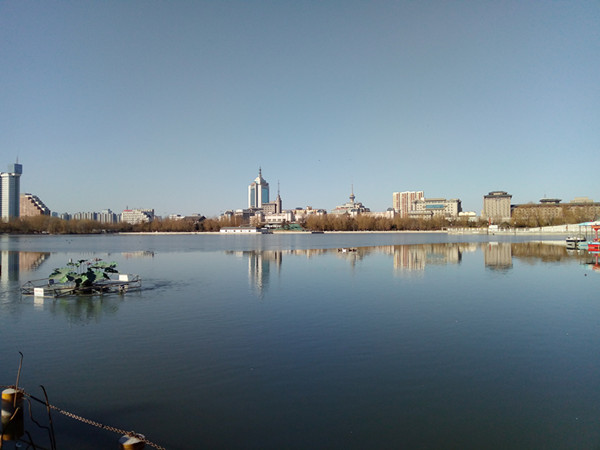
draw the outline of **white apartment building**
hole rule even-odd
[[[154,220],[154,209],[127,209],[122,212],[121,218],[122,222],[133,224],[146,223],[150,222]]]
[[[8,165],[8,171],[4,173],[0,173],[0,218],[6,222],[13,218],[18,218],[20,215],[20,177],[22,173],[22,165],[17,163]]]

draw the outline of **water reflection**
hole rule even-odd
[[[281,270],[283,251],[274,251],[270,250],[266,251],[256,250],[251,251],[231,252],[225,252],[243,258],[247,258],[248,262],[248,278],[251,287],[255,289],[257,296],[262,297],[268,288],[272,266],[276,270],[278,275]]]
[[[462,254],[475,244],[455,244],[445,243],[443,244],[430,244],[403,246],[391,246],[384,250],[384,252],[392,254],[394,269],[397,273],[412,272],[423,273],[427,265],[435,265],[458,264],[462,261]]]
[[[155,255],[154,251],[137,251],[133,252],[123,252],[122,255],[125,259],[144,258],[153,258]]]
[[[512,259],[512,245],[507,243],[489,242],[483,248],[485,267],[492,270],[505,271],[511,270],[513,266]]]
[[[0,251],[0,284],[5,285],[10,281],[18,281],[21,272],[33,272],[38,268],[49,258],[50,254],[49,252],[30,252],[8,251]]]
[[[48,311],[54,316],[60,317],[61,316],[65,317],[70,324],[77,324],[82,325],[93,322],[98,323],[103,316],[113,316],[118,312],[120,303],[124,300],[122,296],[94,296],[92,297],[72,297],[56,299],[40,298],[34,299],[36,309]]]
[[[328,255],[347,261],[353,269],[358,262],[376,254],[391,255],[394,273],[403,276],[423,274],[428,266],[437,266],[462,263],[464,254],[482,251],[485,268],[494,271],[506,272],[513,269],[513,259],[517,259],[529,264],[540,262],[578,261],[580,264],[599,269],[597,257],[587,252],[567,250],[562,240],[543,242],[509,243],[505,242],[467,243],[447,243],[383,246],[361,247],[349,249],[296,249],[272,251],[264,251],[258,250],[227,253],[248,259],[248,281],[258,296],[262,296],[268,288],[273,267],[280,274],[284,254],[312,258]]]

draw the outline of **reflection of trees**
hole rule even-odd
[[[526,262],[535,262],[538,260],[545,262],[557,262],[566,259],[577,259],[577,254],[572,254],[567,251],[566,246],[560,245],[562,242],[554,244],[541,242],[528,242],[524,243],[519,243],[511,244],[512,255]]]
[[[483,250],[485,268],[502,271],[511,270],[513,266],[513,256],[526,262],[533,263],[538,260],[544,262],[560,261],[564,259],[575,259],[585,263],[585,257],[580,254],[567,251],[563,241],[549,241],[547,242],[525,242],[521,243],[499,242],[469,243],[441,243],[360,247],[354,248],[350,251],[342,252],[338,248],[322,249],[294,249],[274,251],[266,251],[258,250],[238,252],[227,251],[226,253],[244,256],[248,258],[249,281],[258,291],[261,296],[268,288],[272,263],[280,270],[283,253],[311,258],[333,253],[339,258],[349,262],[351,266],[355,268],[356,263],[375,253],[382,253],[392,256],[394,269],[397,273],[423,272],[428,265],[461,264],[463,254]]]

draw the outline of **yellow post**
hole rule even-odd
[[[142,435],[123,435],[119,440],[120,450],[140,450],[145,447],[144,436]]]
[[[7,441],[14,441],[19,439],[24,433],[24,417],[22,403],[23,391],[12,388],[9,388],[2,391],[1,421],[2,425],[2,440]]]

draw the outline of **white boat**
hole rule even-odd
[[[570,236],[566,238],[566,245],[567,249],[581,249],[581,244],[586,242],[586,241],[585,237],[581,236]]]

